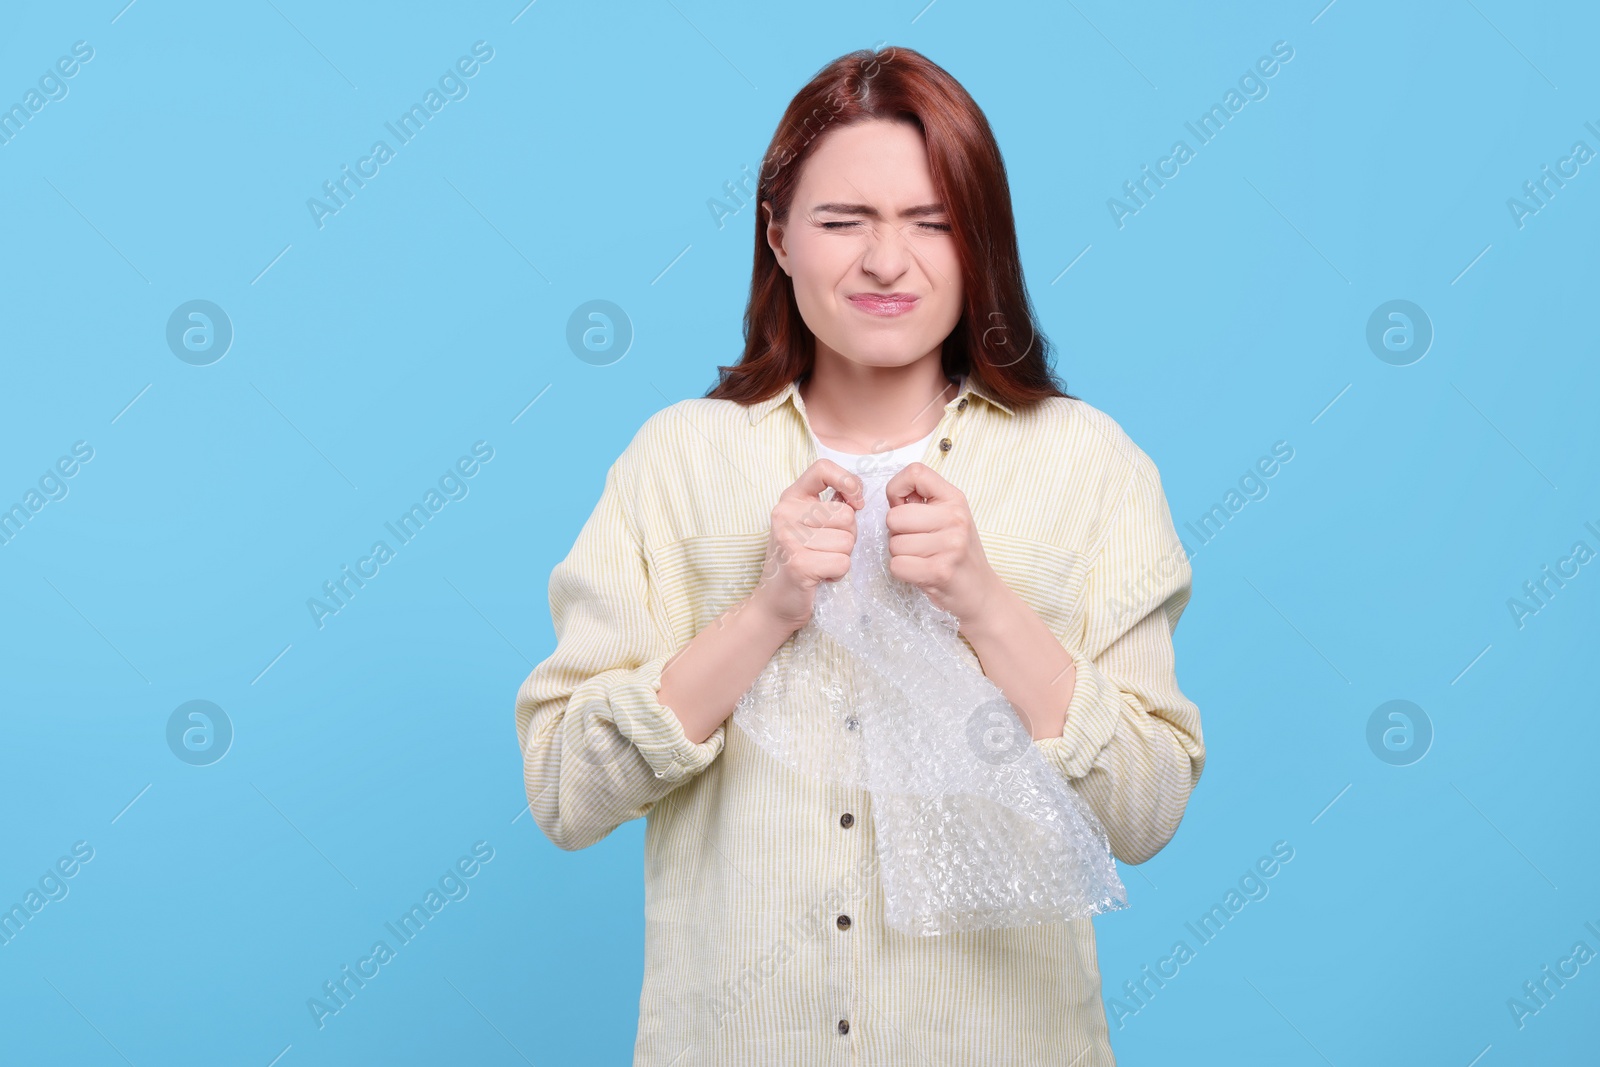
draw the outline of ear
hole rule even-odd
[[[786,274],[790,274],[789,265],[789,255],[784,246],[784,231],[782,225],[773,220],[771,200],[763,200],[760,205],[766,216],[766,238],[769,245],[772,249],[779,264]]]

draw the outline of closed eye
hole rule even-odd
[[[926,229],[930,232],[951,233],[953,228],[947,223],[920,222],[917,225]],[[851,221],[831,221],[820,223],[824,229],[837,230],[860,225],[858,220]]]

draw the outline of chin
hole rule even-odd
[[[858,364],[877,367],[902,367],[914,362],[927,352],[932,345],[919,340],[913,341],[901,338],[879,337],[833,347],[847,358]]]
[[[917,359],[918,355],[909,349],[903,351],[898,349],[892,352],[886,352],[874,350],[866,351],[857,350],[844,353],[846,358],[859,365],[883,368],[894,368],[907,366]]]

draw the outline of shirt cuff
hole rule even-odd
[[[1033,740],[1048,762],[1069,781],[1087,776],[1099,754],[1112,740],[1125,705],[1120,691],[1083,653],[1068,647],[1075,673],[1074,691],[1068,706],[1062,736],[1041,738]]]
[[[705,741],[697,744],[688,739],[676,714],[658,700],[658,692],[664,667],[674,654],[666,653],[648,660],[614,688],[610,695],[617,728],[639,751],[658,779],[674,784],[693,776],[706,768],[723,749],[727,723],[720,724]]]

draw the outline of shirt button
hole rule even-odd
[[[848,1034],[849,1030],[849,1024],[848,1020],[841,1019],[838,1023],[838,1032],[841,1034]]]
[[[851,925],[851,920],[848,915],[840,914],[835,922],[840,930],[848,930]]]
[[[957,407],[957,411],[964,411],[968,404],[968,399],[964,397],[959,400]]]
[[[840,825],[844,828],[849,828],[853,826],[854,820],[853,814],[846,812],[841,815],[840,820]]]
[[[947,437],[940,439],[939,446],[941,452],[947,452],[951,450],[952,446],[951,440]]]
[[[858,718],[854,716],[850,716],[845,722],[846,727],[850,730],[856,730],[859,726],[860,722]]]

